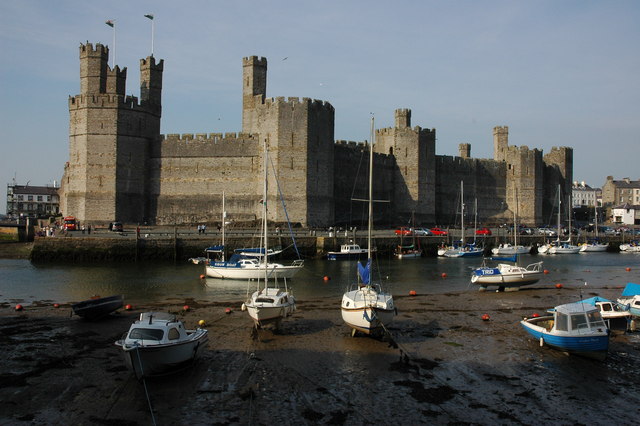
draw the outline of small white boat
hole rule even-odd
[[[619,248],[621,252],[636,253],[640,253],[640,243],[634,241],[629,243],[620,244]]]
[[[504,243],[492,249],[492,254],[494,255],[507,256],[521,254],[529,254],[531,251],[531,246],[515,245],[508,243]]]
[[[582,252],[602,252],[607,251],[608,245],[608,244],[599,243],[596,241],[592,241],[594,242],[585,243],[579,246],[579,251]]]
[[[640,318],[640,284],[632,283],[628,283],[622,293],[621,297],[617,299],[617,302],[625,306],[629,311],[632,316],[636,318]]]
[[[483,291],[492,286],[498,287],[499,290],[505,290],[510,291],[517,290],[523,286],[533,284],[539,281],[543,274],[542,261],[533,263],[525,267],[517,265],[517,255],[510,259],[504,259],[516,262],[515,264],[505,263],[498,263],[496,267],[487,266],[485,259],[482,266],[474,270],[471,278],[471,282],[480,286],[478,290]]]
[[[295,260],[289,265],[285,265],[278,263],[266,262],[262,262],[255,258],[244,258],[233,254],[229,261],[216,261],[212,260],[206,265],[205,270],[206,276],[211,278],[230,279],[250,279],[254,280],[266,277],[275,279],[282,278],[292,278],[303,268],[304,260]]]
[[[327,260],[358,260],[367,257],[368,253],[368,249],[362,248],[357,244],[351,242],[347,244],[342,244],[339,251],[331,251],[327,252]]]
[[[520,324],[528,333],[539,341],[541,346],[547,345],[554,349],[569,353],[602,360],[607,356],[609,344],[609,330],[602,317],[597,307],[583,303],[570,303],[554,307],[553,315],[528,318],[523,319]]]
[[[394,253],[397,258],[400,259],[416,258],[421,257],[423,253],[421,248],[416,248],[414,244],[407,246],[398,245],[395,250]]]
[[[112,295],[114,296],[101,297],[97,296],[87,300],[72,304],[72,308],[73,314],[77,315],[87,320],[92,321],[98,320],[110,314],[123,306],[123,295]]]
[[[208,342],[208,330],[200,328],[189,330],[185,329],[184,324],[172,314],[156,312],[141,313],[139,320],[135,321],[122,339],[115,342],[123,351],[127,367],[139,378],[165,374],[189,365],[205,349]]]
[[[607,322],[610,329],[616,329],[627,330],[632,316],[629,310],[628,306],[603,298],[597,296],[575,303],[584,303],[598,308],[603,319]]]
[[[197,265],[206,263],[207,262],[207,258],[205,257],[195,257],[193,258],[189,258],[189,262],[190,262]]]

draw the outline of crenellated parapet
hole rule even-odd
[[[133,111],[146,112],[146,108],[140,104],[138,98],[135,96],[127,96],[109,93],[107,94],[83,95],[69,96],[68,103],[70,111],[86,108],[120,108]]]

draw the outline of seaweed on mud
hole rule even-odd
[[[437,404],[443,403],[453,398],[457,393],[456,389],[443,385],[433,388],[426,389],[422,383],[415,381],[405,380],[403,381],[398,381],[394,382],[395,385],[404,386],[410,388],[410,394],[416,401]]]

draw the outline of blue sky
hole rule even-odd
[[[370,112],[376,113],[376,128],[392,126],[395,108],[411,108],[412,125],[437,129],[437,155],[456,155],[459,142],[471,143],[473,158],[492,158],[492,128],[498,125],[510,126],[510,144],[549,151],[554,146],[574,147],[574,178],[600,188],[608,175],[640,179],[638,147],[640,136],[640,1],[435,1],[281,0],[259,1],[163,1],[24,0],[0,2],[0,114],[1,138],[0,182],[41,185],[60,181],[68,154],[68,96],[80,93],[78,47],[85,41],[110,45],[113,54],[113,31],[104,21],[116,20],[116,63],[128,69],[127,93],[139,96],[139,60],[151,52],[151,23],[144,14],[155,15],[154,57],[164,60],[162,133],[236,132],[241,130],[241,59],[253,55],[268,57],[267,96],[306,97],[328,101],[335,107],[335,138],[350,140],[367,140]],[[0,213],[6,210],[5,194],[2,190]]]

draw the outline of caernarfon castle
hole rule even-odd
[[[365,204],[355,199],[367,198],[368,146],[364,143],[334,140],[334,108],[329,102],[302,98],[267,97],[267,59],[254,56],[242,59],[242,131],[237,133],[160,134],[163,64],[152,56],[140,61],[140,97],[125,95],[127,68],[108,67],[108,46],[88,43],[80,46],[80,94],[69,98],[69,160],[66,164],[60,190],[62,212],[87,223],[102,223],[116,220],[128,223],[170,224],[188,224],[220,221],[223,194],[229,220],[247,221],[260,216],[264,177],[264,145],[268,147],[268,190],[269,220],[279,222],[289,221],[312,227],[361,225],[366,219]],[[464,185],[466,211],[472,213],[476,199],[478,220],[485,224],[511,221],[515,211],[521,224],[536,225],[549,221],[559,184],[565,200],[572,188],[573,149],[567,147],[553,148],[545,156],[541,150],[508,145],[508,127],[500,126],[493,129],[494,159],[472,159],[470,144],[460,143],[458,156],[436,155],[436,130],[411,125],[411,110],[396,109],[394,127],[375,130],[373,199],[387,201],[375,204],[375,226],[453,224],[459,209],[460,182]]]

